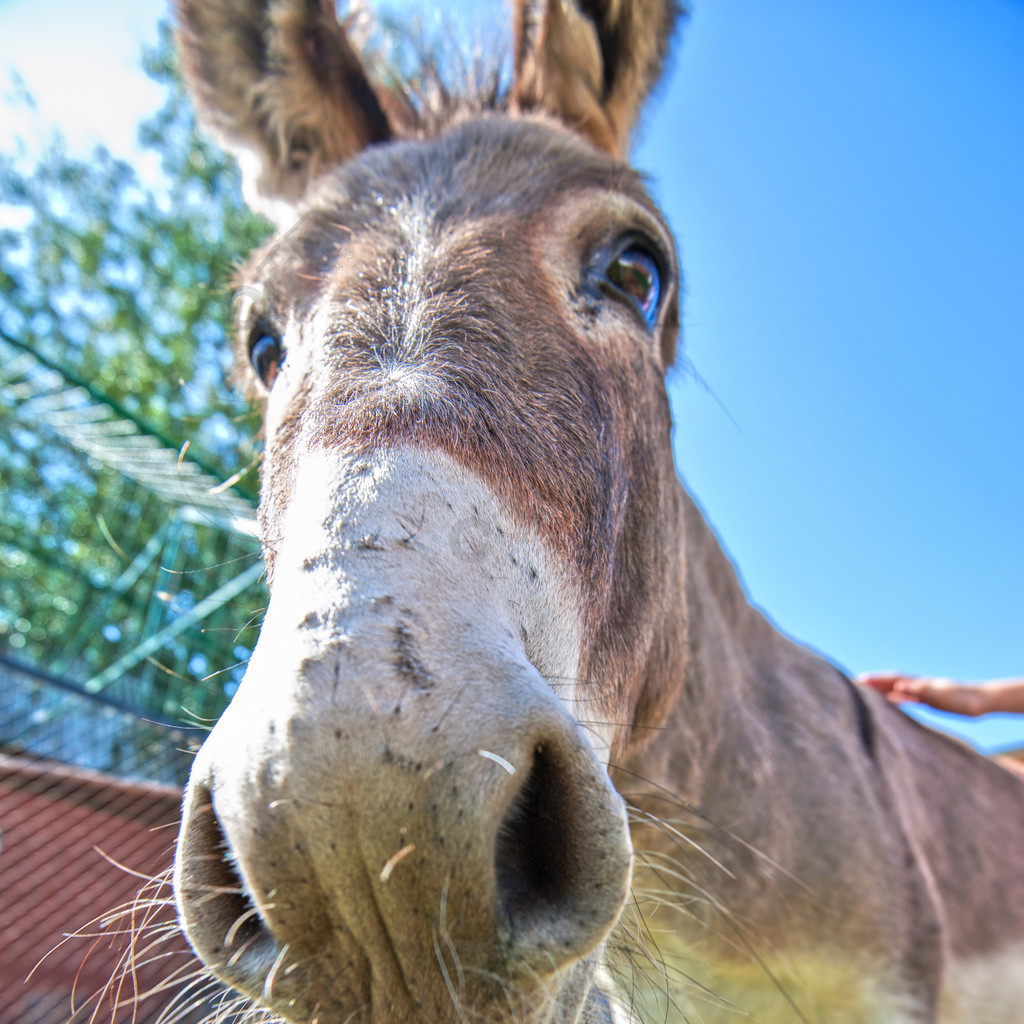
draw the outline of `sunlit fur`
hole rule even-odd
[[[215,974],[295,1024],[610,1024],[730,1020],[988,1024],[1024,1017],[1018,950],[1024,937],[1024,881],[1011,852],[1024,848],[1024,788],[1015,776],[917,725],[778,632],[748,600],[717,540],[674,473],[664,375],[675,355],[681,280],[671,235],[639,176],[623,162],[637,114],[662,68],[676,10],[656,0],[517,4],[513,82],[491,110],[451,105],[448,118],[425,117],[412,96],[362,59],[325,0],[177,0],[184,68],[204,123],[242,157],[248,194],[282,229],[240,272],[239,347],[243,366],[253,324],[278,332],[286,355],[266,398],[267,449],[259,514],[271,596],[259,644],[237,696],[198,756],[187,794],[173,885],[187,937]],[[652,324],[608,280],[608,263],[628,244],[647,247],[662,276],[662,303]],[[994,988],[1003,1002],[983,1005],[975,993]]]

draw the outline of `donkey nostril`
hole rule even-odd
[[[555,742],[536,745],[530,773],[500,824],[495,845],[495,872],[498,899],[509,929],[512,959],[544,970],[588,954],[605,936],[619,914],[628,888],[631,860],[621,804],[591,771],[581,767],[574,755]]]
[[[532,913],[542,912],[571,893],[574,867],[572,851],[562,845],[560,832],[569,811],[564,791],[559,785],[556,767],[544,745],[540,743],[535,749],[530,773],[502,821],[497,836],[495,859],[498,893],[501,904],[514,930],[517,920]]]
[[[221,977],[240,988],[247,989],[261,985],[268,957],[276,955],[277,944],[252,901],[236,868],[230,846],[216,813],[208,785],[193,785],[179,839],[176,869],[176,892],[180,915],[188,938],[197,952]]]

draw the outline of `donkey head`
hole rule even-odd
[[[275,216],[281,231],[241,271],[239,356],[266,401],[266,451],[260,516],[271,601],[244,683],[197,757],[187,794],[174,879],[181,918],[193,947],[219,977],[293,1022],[611,1021],[601,955],[629,895],[632,851],[624,805],[607,774],[658,726],[681,661],[680,493],[672,464],[664,375],[676,345],[678,281],[672,238],[637,174],[622,162],[642,100],[657,78],[676,12],[662,1],[521,4],[515,19],[515,81],[491,107],[450,104],[443,118],[383,85],[363,63],[327,0],[177,0],[184,67],[204,123],[241,156],[249,201]]]

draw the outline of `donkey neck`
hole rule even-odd
[[[682,506],[686,589],[688,648],[685,687],[688,699],[697,699],[704,705],[718,706],[736,700],[750,707],[761,706],[767,680],[795,667],[834,678],[836,670],[823,659],[779,632],[764,613],[751,602],[736,569],[693,498],[684,489]]]
[[[820,732],[838,720],[849,733],[834,744],[851,756],[863,756],[865,739],[859,728],[862,710],[856,689],[831,662],[782,634],[750,600],[736,570],[693,498],[681,487],[680,523],[683,599],[678,602],[677,620],[667,628],[685,631],[685,657],[663,718],[627,769],[638,776],[669,788],[692,806],[701,807],[716,801],[742,802],[773,769],[793,743],[814,742]]]

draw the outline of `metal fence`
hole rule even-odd
[[[155,1024],[159,1020],[194,1021],[214,1011],[218,993],[198,981],[187,989],[199,966],[177,933],[167,882],[180,808],[181,786],[201,730],[149,721],[101,696],[77,693],[4,658],[0,666],[0,1024],[59,1024],[92,1020]]]
[[[264,597],[251,505],[56,369],[0,336],[0,758],[0,1024],[83,1024],[87,1021],[147,1024],[235,1019],[235,1004],[201,972],[177,928],[168,883],[182,792],[194,751],[232,695],[254,642]]]

